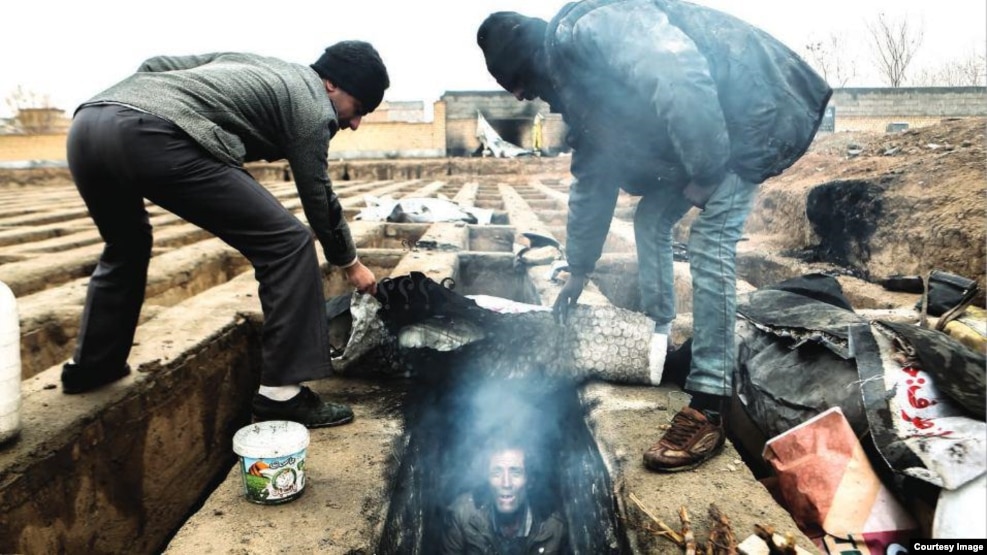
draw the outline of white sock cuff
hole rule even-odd
[[[649,380],[652,385],[659,385],[662,378],[668,343],[668,335],[661,333],[653,333],[651,339],[649,351]]]
[[[298,395],[301,391],[301,386],[296,384],[295,385],[275,386],[268,386],[260,385],[258,392],[263,396],[275,401],[286,401]]]

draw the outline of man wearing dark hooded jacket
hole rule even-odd
[[[477,38],[489,71],[503,88],[522,101],[540,97],[562,114],[568,129],[566,141],[573,148],[566,253],[571,274],[554,304],[561,320],[577,300],[602,251],[620,190],[641,196],[634,219],[642,308],[655,322],[650,361],[652,383],[660,382],[671,322],[675,316],[673,285],[672,228],[694,206],[701,209],[690,230],[689,253],[693,290],[693,359],[686,385],[693,401],[675,416],[669,430],[643,457],[647,467],[661,472],[693,468],[714,455],[724,443],[721,405],[732,393],[736,291],[735,253],[759,183],[792,165],[809,147],[832,91],[825,81],[791,50],[766,33],[722,12],[677,0],[586,0],[566,5],[550,22],[510,12],[492,13],[480,26]]]

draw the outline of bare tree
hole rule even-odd
[[[983,86],[987,77],[987,60],[984,55],[973,52],[966,57],[946,62],[939,66],[922,69],[912,81],[918,86],[940,86],[951,87],[974,86]]]
[[[984,86],[987,82],[987,55],[981,54],[972,54],[966,61],[961,63],[962,71],[966,78],[967,85],[972,86]]]
[[[18,85],[5,99],[5,103],[14,116],[13,121],[22,132],[29,134],[48,133],[54,129],[62,112],[54,108],[48,95],[35,92]]]
[[[983,86],[987,77],[987,56],[975,52],[962,59],[952,62],[947,65],[955,75],[955,86]]]
[[[852,57],[848,56],[845,50],[846,41],[844,36],[837,34],[832,34],[821,40],[813,40],[805,46],[808,61],[823,77],[831,85],[837,87],[845,87],[848,82],[856,76],[856,63]]]
[[[921,23],[917,27],[910,24],[907,18],[897,21],[890,19],[882,12],[876,20],[867,24],[873,43],[875,57],[880,73],[889,86],[896,88],[904,84],[908,67],[922,43],[924,33]]]

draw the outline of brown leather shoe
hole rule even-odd
[[[722,422],[713,423],[701,412],[689,407],[685,407],[674,416],[670,427],[659,441],[644,453],[644,464],[650,470],[662,472],[673,472],[695,468],[716,454],[723,446],[725,439],[725,432]]]

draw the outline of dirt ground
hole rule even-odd
[[[774,276],[768,263],[777,263],[788,271],[796,267],[803,271],[822,270],[836,273],[847,296],[858,310],[895,310],[893,317],[914,315],[915,295],[887,291],[879,285],[883,279],[896,275],[925,275],[932,270],[946,271],[977,281],[981,290],[975,305],[984,307],[987,231],[987,118],[950,119],[933,126],[894,133],[850,133],[820,134],[805,155],[791,168],[762,185],[746,227],[745,240],[738,247],[741,262],[737,272],[755,286],[766,285]],[[675,485],[691,488],[696,499],[721,499],[725,513],[732,515],[758,510],[741,500],[745,490],[721,478],[738,465],[722,456],[713,461],[723,466],[717,474],[691,476],[692,481]],[[752,258],[747,275],[740,269],[744,258]],[[674,508],[674,501],[659,507],[669,515]],[[677,327],[688,333],[689,322],[677,321]],[[639,485],[649,484],[640,474],[632,479]],[[915,514],[921,522],[927,516]]]
[[[938,125],[895,133],[843,133],[822,135],[792,168],[763,184],[747,227],[747,240],[740,245],[741,254],[776,258],[787,268],[830,268],[838,272],[849,297],[861,308],[900,308],[914,303],[914,297],[883,292],[876,282],[896,274],[920,274],[936,268],[985,282],[986,193],[985,118],[944,121]],[[314,431],[310,460],[332,462],[312,466],[307,493],[283,509],[252,505],[243,501],[239,473],[235,468],[168,546],[168,553],[366,553],[353,547],[375,534],[383,516],[374,505],[388,492],[366,490],[366,483],[385,484],[390,450],[400,438],[401,426],[393,402],[401,392],[380,393],[390,386],[328,379],[314,387],[327,397],[353,404],[358,418],[351,426]],[[702,512],[713,501],[746,532],[752,522],[773,522],[790,532],[765,490],[752,493],[758,485],[733,446],[700,470],[681,474],[672,481],[645,471],[639,462],[641,451],[656,439],[677,408],[686,401],[681,393],[667,389],[594,384],[581,393],[590,406],[589,423],[606,453],[616,490],[625,498],[632,493],[668,524],[676,524],[676,508],[689,504],[698,536],[704,537],[709,525]],[[676,553],[664,539],[637,546],[640,553]],[[634,507],[624,506],[631,527],[647,521]],[[57,375],[47,371],[36,388],[46,389],[57,381]],[[684,313],[675,324],[680,333],[688,333],[691,317]],[[550,165],[560,183],[567,179],[564,163]],[[763,281],[742,275],[757,287]]]
[[[978,281],[982,290],[985,284],[985,193],[987,189],[985,170],[985,118],[946,120],[937,125],[894,133],[841,133],[820,135],[804,156],[786,172],[764,183],[746,229],[753,240],[791,255],[835,264],[847,272],[874,283],[895,274],[912,275],[939,268]],[[833,185],[824,191],[810,191],[826,183]]]
[[[867,308],[900,308],[914,302],[914,297],[882,292],[874,283],[893,274],[916,274],[939,268],[984,282],[984,269],[985,119],[946,121],[940,125],[897,133],[840,133],[820,136],[803,158],[788,171],[764,184],[748,226],[748,238],[741,250],[770,252],[806,262],[806,268],[830,268],[846,277],[840,279],[850,297]],[[752,495],[752,478],[733,446],[700,471],[680,474],[673,482],[644,471],[639,462],[641,447],[655,440],[677,406],[687,402],[683,395],[666,389],[630,388],[599,383],[582,393],[593,408],[588,419],[609,458],[607,462],[616,477],[614,488],[625,501],[632,494],[646,501],[647,507],[665,521],[676,525],[676,509],[685,504],[694,512],[694,525],[701,540],[709,525],[702,511],[713,501],[745,531],[751,523],[777,520],[777,509],[763,493]],[[254,552],[270,543],[236,527],[221,507],[240,507],[236,481],[228,481],[175,539],[168,552]],[[836,184],[830,207],[829,226],[808,221],[805,215],[810,202],[811,190],[828,183]],[[339,491],[311,495],[307,503],[332,503],[333,509],[346,504],[368,516],[366,497],[333,496]],[[347,533],[325,522],[323,547],[332,552],[346,544],[336,535]],[[672,553],[677,551],[666,540],[654,540],[635,545],[635,552]],[[648,521],[630,504],[621,508],[633,516],[626,525],[641,527]],[[381,470],[375,454],[367,454],[370,465],[350,472],[377,474]],[[687,314],[678,324],[680,329],[689,327]],[[280,543],[281,552],[291,552],[291,546]],[[248,506],[250,513],[271,514]],[[277,535],[283,542],[291,542],[288,536]]]

